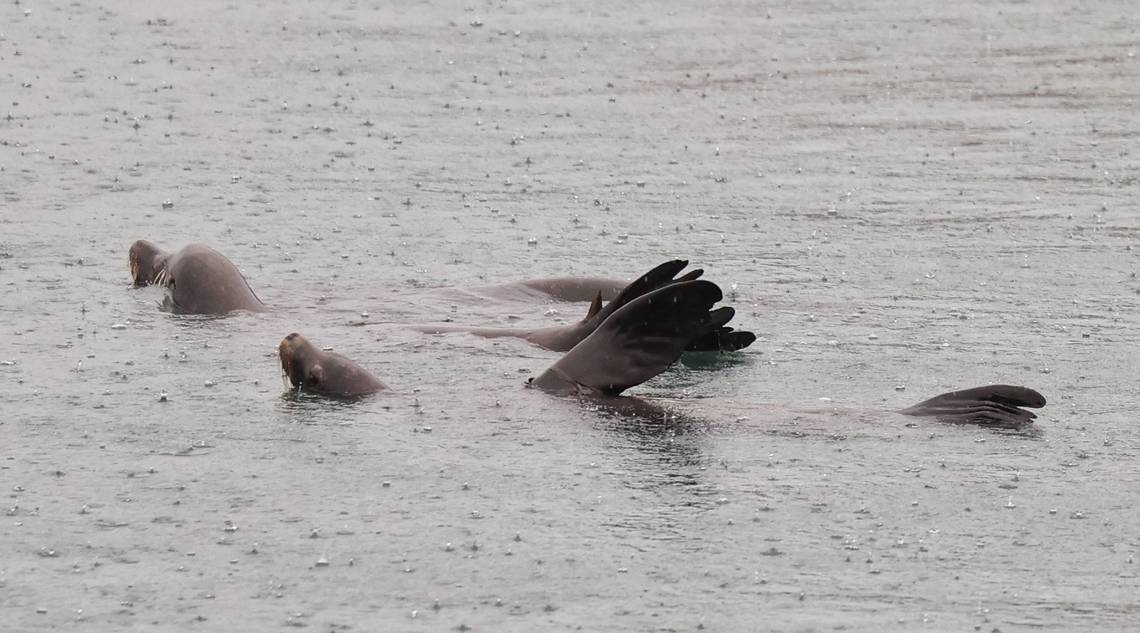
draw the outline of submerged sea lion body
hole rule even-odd
[[[149,241],[140,240],[131,245],[129,253],[129,264],[135,286],[160,285],[167,289],[172,311],[187,314],[223,314],[236,310],[265,311],[266,307],[256,295],[235,265],[222,254],[203,244],[190,244],[172,253],[164,252]]]
[[[451,325],[436,325],[414,326],[417,330],[427,333],[465,332],[489,338],[504,337],[520,338],[540,347],[554,351],[568,352],[585,339],[615,312],[636,299],[654,291],[673,285],[697,280],[704,272],[698,268],[681,276],[677,276],[689,263],[683,260],[672,260],[662,264],[630,283],[592,278],[549,278],[532,280],[509,285],[501,288],[525,288],[530,292],[564,301],[592,301],[587,314],[581,321],[563,326],[551,326],[537,329],[472,327]],[[692,351],[735,351],[746,347],[756,340],[754,334],[722,326],[689,340],[687,350]],[[603,303],[607,297],[612,297],[607,303]]]
[[[612,301],[631,282],[621,280],[586,277],[552,277],[533,279],[474,289],[479,294],[497,299],[512,300],[543,300],[559,302],[591,302],[600,294],[603,301]]]

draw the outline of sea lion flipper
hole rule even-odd
[[[708,281],[695,280],[670,284],[636,298],[616,311],[588,336],[530,384],[558,394],[585,393],[616,395],[659,374],[679,358],[684,349],[696,338],[723,327],[735,315],[731,307],[711,309],[723,296],[719,287]]]
[[[601,290],[599,291],[592,301],[586,317],[587,321],[596,315],[601,311],[603,303]]]
[[[688,260],[670,260],[655,267],[629,284],[619,292],[617,296],[607,304],[599,311],[595,312],[592,308],[583,322],[592,322],[595,327],[619,309],[633,300],[668,284],[683,280],[694,280],[704,271],[698,270],[690,272],[679,280],[675,279],[676,275],[688,265]]]
[[[692,341],[685,351],[737,351],[751,345],[756,339],[756,335],[747,331],[737,331],[728,326],[723,326]]]
[[[898,412],[906,415],[931,417],[950,422],[968,423],[1017,428],[1035,419],[1037,415],[1025,408],[1040,408],[1046,405],[1046,398],[1036,391],[1025,387],[997,384],[943,393]]]
[[[592,306],[582,324],[598,325],[606,318],[624,305],[642,295],[667,285],[696,280],[703,275],[704,269],[695,269],[679,277],[675,277],[688,263],[683,260],[673,260],[659,265],[627,286],[600,312]],[[721,328],[707,332],[693,340],[686,351],[736,351],[747,347],[755,341],[756,337],[750,332],[734,332],[732,328]]]

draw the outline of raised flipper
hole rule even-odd
[[[637,298],[665,286],[675,283],[695,280],[703,274],[703,270],[696,269],[678,278],[675,276],[689,264],[686,260],[671,260],[655,267],[623,288],[613,300],[603,306],[601,291],[596,295],[591,304],[586,316],[582,321],[568,326],[538,330],[523,338],[553,351],[567,352],[588,336],[610,316],[622,307]]]
[[[696,269],[679,277],[675,277],[689,263],[684,260],[672,260],[659,265],[627,286],[611,301],[603,307],[601,303],[601,294],[596,296],[585,319],[572,329],[584,338],[613,313],[636,298],[655,290],[669,285],[698,279],[703,273],[703,269]],[[730,327],[723,327],[706,333],[690,342],[687,351],[736,351],[752,345],[756,338],[752,332],[735,331]],[[578,342],[570,336],[565,336],[557,339],[563,349],[550,348],[556,351],[566,351]]]
[[[629,284],[619,292],[615,298],[599,310],[593,310],[594,306],[599,305],[601,298],[600,294],[596,297],[590,313],[586,318],[596,320],[599,325],[612,314],[622,307],[638,297],[669,284],[698,279],[703,273],[703,269],[696,269],[679,278],[675,276],[689,264],[687,260],[671,260],[655,267]]]
[[[608,304],[602,305],[602,293],[599,289],[594,296],[585,318],[575,323],[532,330],[503,328],[476,328],[461,326],[415,326],[418,330],[428,333],[439,333],[453,331],[464,331],[489,338],[504,337],[517,337],[543,348],[560,352],[568,352],[592,333],[612,314],[631,301],[661,287],[671,284],[695,280],[704,272],[698,268],[680,277],[675,276],[689,264],[683,260],[672,260],[659,265],[626,286]]]
[[[1037,416],[1023,407],[1040,408],[1046,405],[1046,399],[1039,393],[1029,388],[1006,385],[990,385],[945,393],[898,411],[903,415],[933,417],[943,421],[955,423],[969,423],[1010,428],[1017,428],[1029,423]]]
[[[624,288],[614,299],[597,313],[598,299],[592,306],[586,320],[599,324],[624,305],[644,294],[671,284],[695,280],[703,274],[703,269],[696,269],[679,277],[673,278],[689,263],[684,260],[672,260],[656,267]],[[686,347],[686,351],[736,351],[747,347],[755,341],[756,337],[752,332],[736,331],[730,327],[720,327],[695,339]]]
[[[612,314],[598,327],[545,372],[530,382],[533,386],[558,394],[596,393],[607,395],[616,395],[659,374],[672,364],[693,341],[721,329],[734,316],[732,307],[711,308],[723,298],[720,288],[706,280],[688,280],[674,283],[635,298]]]

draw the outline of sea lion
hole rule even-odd
[[[445,325],[416,326],[415,329],[426,333],[465,332],[489,338],[506,337],[520,338],[540,347],[554,351],[568,352],[587,337],[615,312],[635,299],[653,291],[675,284],[696,280],[703,274],[703,270],[697,269],[676,277],[689,263],[685,260],[672,260],[659,265],[622,288],[603,306],[603,297],[613,293],[614,281],[577,278],[556,278],[533,280],[521,283],[527,287],[540,288],[543,293],[565,300],[581,297],[592,283],[601,283],[603,287],[592,290],[592,300],[586,316],[582,320],[572,324],[534,329],[504,328],[487,328]],[[749,346],[757,338],[752,333],[723,326],[708,331],[688,342],[687,351],[735,351]]]
[[[283,372],[295,389],[329,396],[356,397],[372,394],[387,389],[385,384],[358,364],[342,355],[319,349],[298,333],[291,333],[279,343],[278,352]]]
[[[724,328],[734,315],[732,307],[712,307],[723,298],[719,287],[705,280],[684,280],[643,294],[612,313],[605,321],[545,371],[529,381],[527,385],[556,395],[583,397],[609,408],[662,419],[664,410],[650,401],[620,396],[625,390],[653,378],[679,359],[693,341]],[[903,415],[934,418],[949,423],[967,423],[1006,428],[1021,428],[1037,417],[1025,408],[1039,408],[1047,404],[1044,397],[1032,389],[1008,385],[992,385],[945,393],[897,412]],[[384,389],[383,383],[343,356],[316,350],[298,334],[290,334],[279,347],[282,366],[295,388],[336,395],[360,395]]]
[[[253,291],[236,266],[223,255],[203,244],[190,244],[173,253],[166,253],[149,241],[138,240],[129,249],[129,267],[135,286],[160,285],[167,289],[171,309],[175,312],[187,314],[223,314],[236,310],[265,311],[266,307]]]
[[[720,289],[713,283],[702,280],[686,280],[659,289],[637,298],[612,314],[601,325],[544,373],[529,383],[533,386],[556,394],[589,393],[615,395],[660,373],[679,358],[684,349],[693,341],[723,327],[735,314],[731,307],[712,308],[722,297]],[[319,350],[297,333],[291,333],[278,346],[281,368],[294,388],[319,394],[351,397],[370,394],[386,388],[381,381],[344,356]]]
[[[691,346],[691,340],[703,338],[724,328],[733,315],[733,308],[725,307],[713,310],[712,306],[723,298],[716,284],[701,280],[674,283],[641,296],[618,310],[573,349],[530,383],[534,386],[559,395],[588,395],[613,396],[660,373],[679,358],[682,352]],[[1046,404],[1044,396],[1031,389],[1007,385],[991,385],[944,393],[898,412],[908,416],[931,417],[948,422],[963,422],[1017,428],[1035,419],[1036,415],[1022,407],[1039,408]]]

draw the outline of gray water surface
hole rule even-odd
[[[1138,260],[1139,23],[1133,3],[553,2],[77,3],[48,1],[0,5],[0,490],[0,620],[8,630],[341,631],[1135,631],[1140,624],[1140,486]],[[587,306],[487,299],[465,289],[547,274],[630,278],[676,256],[706,269],[759,340],[740,355],[689,359],[633,392],[669,410],[669,420],[624,416],[522,386],[558,357],[518,341],[423,335],[402,325],[437,321],[526,328],[579,319]],[[204,241],[232,258],[273,312],[204,319],[163,313],[159,289],[130,289],[126,248],[141,237],[169,248]],[[913,420],[889,412],[943,391],[993,382],[1031,385],[1051,400],[1035,428],[1015,433]],[[359,360],[396,392],[349,404],[286,394],[275,345],[292,330]]]

